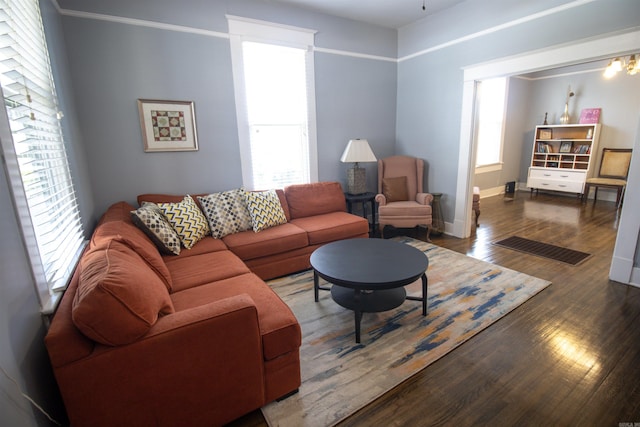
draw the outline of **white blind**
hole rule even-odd
[[[228,16],[238,131],[241,159],[243,183],[246,188],[253,190],[280,188],[293,184],[316,182],[318,177],[313,42],[315,31],[307,29],[236,17]]]
[[[250,145],[252,180],[249,187],[256,189],[282,188],[287,185],[306,183],[310,182],[308,128],[307,117],[306,50],[276,45],[244,41],[242,45]]]
[[[0,0],[0,81],[6,109],[1,126],[10,128],[12,144],[3,137],[2,144],[5,163],[31,263],[43,311],[49,311],[56,292],[65,288],[84,244],[84,235],[68,163],[66,149],[59,120],[61,116],[59,112],[38,0]]]

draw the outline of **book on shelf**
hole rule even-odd
[[[543,142],[538,142],[537,144],[537,148],[536,152],[541,153],[552,153],[553,151],[553,147],[551,144]]]
[[[590,154],[591,145],[579,145],[577,146],[576,146],[573,152],[576,154]]]

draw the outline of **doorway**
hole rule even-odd
[[[565,45],[515,57],[510,57],[495,61],[466,68],[464,72],[458,175],[454,221],[452,232],[454,236],[462,238],[469,237],[471,230],[471,197],[473,185],[476,154],[476,149],[473,136],[474,130],[474,108],[476,96],[476,81],[499,76],[509,76],[603,59],[636,51],[640,48],[640,31],[607,36],[595,40],[584,41],[569,45]]]

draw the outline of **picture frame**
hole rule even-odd
[[[145,152],[190,151],[198,151],[198,146],[195,119],[194,101],[181,101],[138,99],[137,103]]]
[[[550,129],[539,129],[539,139],[545,140],[552,139],[552,130]]]
[[[559,151],[561,153],[571,153],[573,142],[571,141],[563,141],[560,146]]]
[[[600,114],[601,112],[601,108],[586,108],[581,110],[579,121],[580,124],[595,124],[599,123]]]

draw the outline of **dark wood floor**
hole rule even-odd
[[[433,237],[432,241],[439,246],[551,281],[553,284],[487,329],[344,421],[342,426],[382,425],[409,426],[452,425],[458,426],[497,425],[617,426],[621,423],[640,423],[640,289],[609,281],[608,277],[618,224],[618,212],[612,202],[582,204],[575,198],[518,191],[514,200],[498,196],[482,199],[480,225],[468,240],[446,236]],[[590,253],[591,257],[577,267],[497,247],[490,242],[515,235]],[[238,426],[263,426],[267,424],[257,410],[232,424]]]

